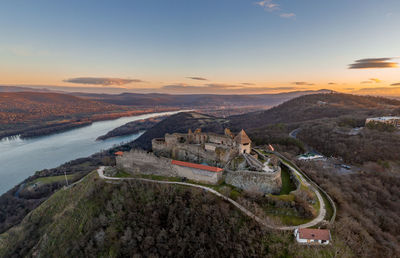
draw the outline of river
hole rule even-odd
[[[117,145],[137,139],[142,133],[125,136],[111,138],[103,141],[96,141],[96,138],[115,128],[125,124],[129,122],[163,115],[170,115],[178,113],[183,111],[168,112],[154,113],[136,116],[124,117],[115,120],[99,121],[87,126],[52,135],[26,139],[22,139],[17,136],[6,138],[0,141],[0,195],[7,191],[37,171],[53,168],[71,160],[82,157],[86,157],[102,150],[105,150]]]

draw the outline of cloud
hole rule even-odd
[[[349,65],[349,69],[364,69],[383,68],[395,68],[399,67],[397,62],[392,62],[390,61],[394,59],[392,58],[367,58],[369,59],[364,59],[356,60],[355,63]]]
[[[72,78],[64,80],[64,82],[79,84],[103,85],[105,86],[118,85],[123,85],[131,83],[136,83],[143,82],[142,80],[136,79],[128,79],[114,78],[94,77],[79,77],[77,78]]]
[[[375,87],[371,88],[361,88],[355,91],[355,93],[376,93],[385,94],[389,95],[393,93],[400,93],[400,87]]]
[[[337,83],[333,82],[329,82],[328,85],[337,85]]]
[[[251,86],[252,85],[256,85],[253,83],[241,83],[241,85]]]
[[[371,78],[368,80],[374,81],[376,83],[381,83],[382,81],[380,79],[376,78]]]
[[[185,77],[188,79],[196,80],[207,81],[208,79],[201,77]]]
[[[301,81],[299,82],[292,82],[291,84],[303,86],[311,86],[315,84],[313,83],[303,82]]]
[[[266,10],[271,12],[277,10],[281,9],[280,8],[280,5],[273,2],[273,0],[265,0],[257,2],[255,4],[262,7]]]
[[[297,17],[296,16],[296,14],[292,13],[284,13],[280,14],[280,17],[283,18],[287,18],[288,19]]]
[[[270,12],[281,11],[281,13],[278,15],[282,18],[289,19],[293,18],[294,19],[296,18],[296,14],[291,12],[283,12],[285,10],[282,10],[279,4],[275,3],[275,1],[273,0],[263,0],[261,1],[255,2],[255,4],[263,8],[267,11]]]
[[[400,83],[394,83],[389,86],[400,86]]]
[[[367,84],[376,83],[380,83],[383,81],[377,78],[370,78],[370,79],[366,81],[362,81],[361,84]]]

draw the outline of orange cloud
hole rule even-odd
[[[364,59],[356,60],[355,63],[349,65],[349,69],[359,69],[388,68],[399,68],[398,63],[390,61],[394,58],[370,58],[368,59]]]

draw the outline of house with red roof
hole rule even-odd
[[[295,237],[297,242],[303,244],[316,244],[327,245],[331,241],[331,237],[330,232],[328,229],[322,229],[302,228],[298,228],[300,229],[295,229],[294,234]]]

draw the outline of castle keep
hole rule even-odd
[[[260,157],[257,153],[253,152],[251,146],[252,142],[243,129],[236,135],[226,128],[224,135],[220,135],[213,133],[206,133],[197,128],[195,131],[189,130],[187,134],[180,133],[166,134],[164,138],[156,138],[152,140],[152,148],[153,152],[147,152],[139,150],[132,150],[116,157],[117,165],[134,174],[148,174],[184,178],[207,184],[217,184],[223,181],[227,183],[245,190],[250,190],[259,191],[265,193],[275,193],[280,191],[281,185],[281,171],[278,163],[265,157]]]

